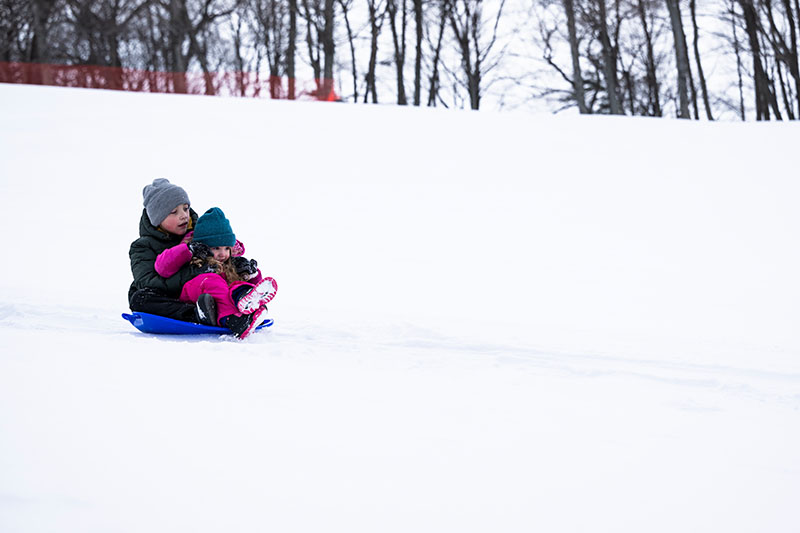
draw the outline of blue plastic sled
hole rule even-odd
[[[141,332],[153,334],[190,335],[214,334],[219,335],[229,334],[233,333],[227,328],[210,326],[194,323],[181,321],[169,318],[142,312],[135,312],[131,314],[123,313],[122,318],[128,321]],[[259,330],[272,325],[274,321],[271,319],[267,319],[254,329]]]

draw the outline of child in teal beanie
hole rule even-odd
[[[161,276],[168,277],[190,263],[196,276],[184,284],[179,299],[189,302],[197,302],[203,294],[210,294],[216,303],[218,325],[231,329],[238,338],[247,338],[267,311],[266,304],[273,299],[277,290],[277,283],[272,277],[263,277],[254,259],[249,260],[244,257],[244,245],[237,240],[230,223],[221,209],[215,207],[208,210],[198,218],[190,242],[184,242],[161,253],[156,260],[155,269]]]

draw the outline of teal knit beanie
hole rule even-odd
[[[210,247],[234,246],[236,242],[236,237],[232,230],[229,222],[221,209],[215,207],[207,210],[203,215],[198,218],[194,231],[193,240],[203,243]]]

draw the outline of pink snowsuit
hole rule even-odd
[[[238,281],[229,285],[224,276],[214,273],[202,273],[185,283],[181,291],[180,300],[196,303],[200,295],[205,293],[211,294],[217,304],[218,324],[224,318],[231,315],[240,315],[232,296],[233,291],[242,286],[253,286],[263,279],[260,270],[251,281]],[[192,254],[186,243],[182,243],[166,250],[157,256],[155,263],[155,270],[161,277],[169,277],[173,275],[184,265],[192,259]],[[232,249],[231,256],[235,258],[244,254],[244,247],[238,240]]]

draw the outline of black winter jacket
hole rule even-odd
[[[163,291],[167,296],[178,298],[185,283],[197,275],[189,264],[185,265],[174,275],[168,278],[164,278],[158,275],[155,270],[155,259],[161,252],[178,244],[182,241],[183,237],[166,232],[151,224],[144,209],[143,211],[139,227],[140,237],[132,243],[129,252],[132,273],[134,279],[128,292],[129,302],[135,291],[144,288],[153,288]],[[196,212],[190,208],[190,230],[195,226],[198,216]]]

